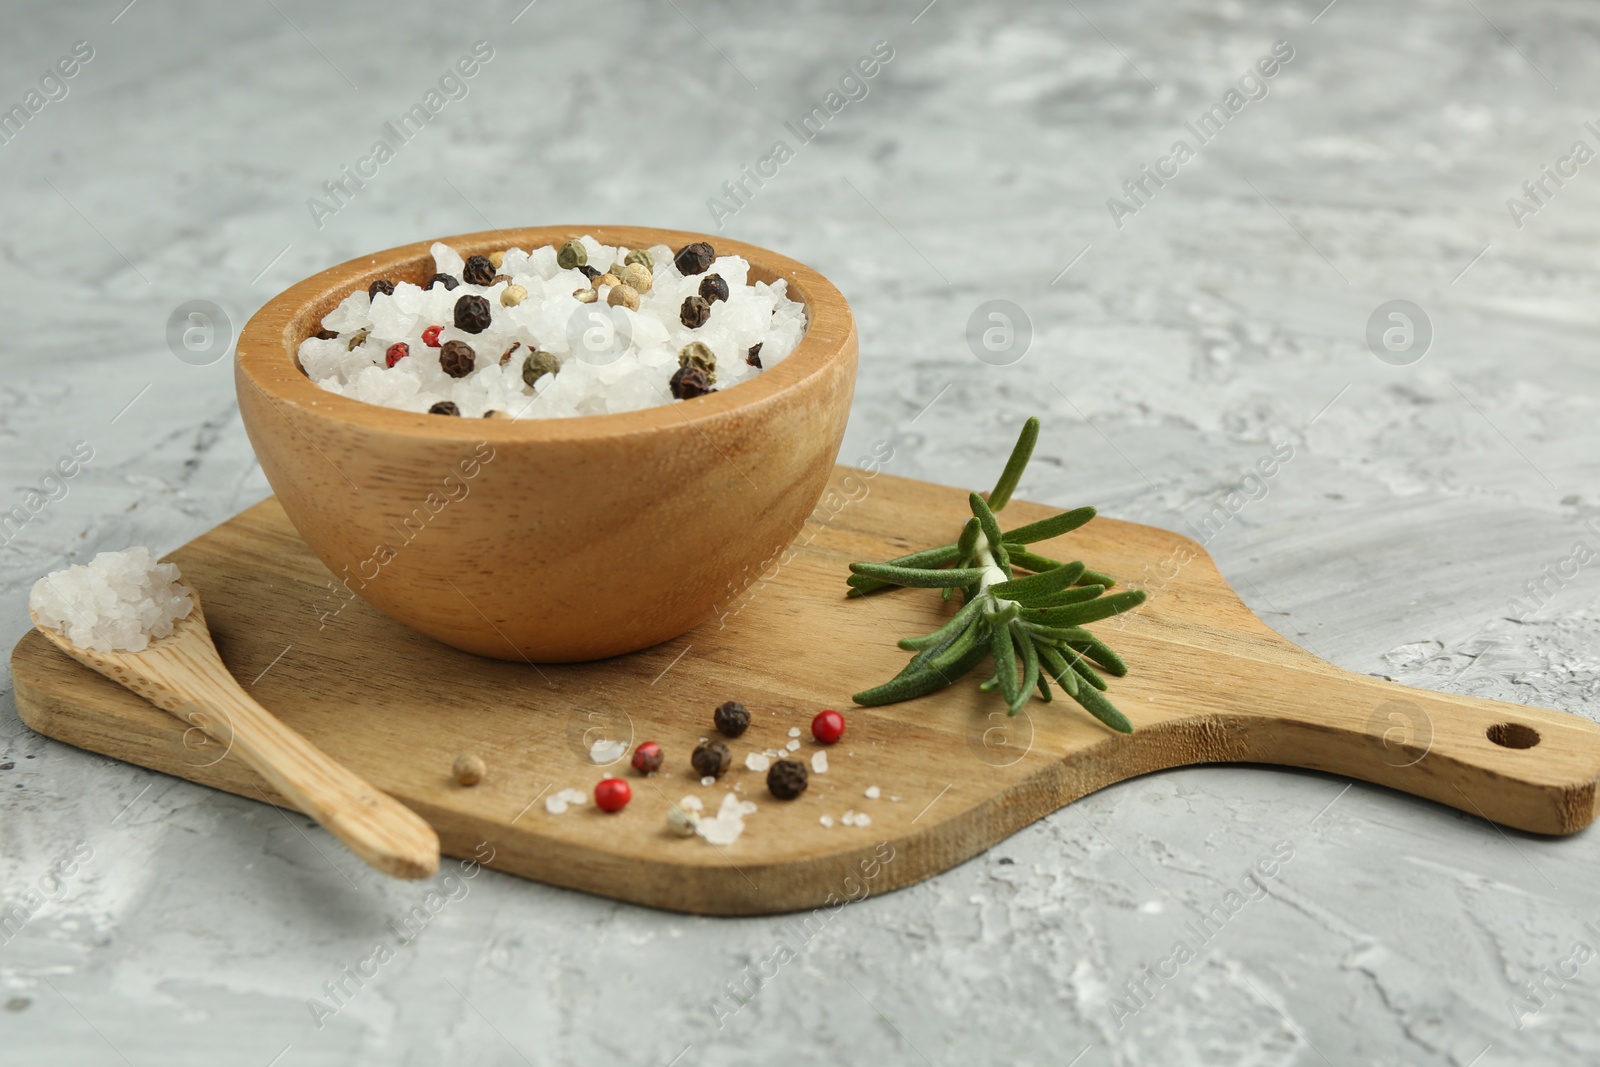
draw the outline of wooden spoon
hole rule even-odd
[[[155,640],[141,652],[101,652],[78,647],[33,616],[34,625],[50,641],[84,665],[126,687],[220,743],[246,763],[301,812],[307,813],[365,862],[385,874],[404,879],[424,879],[438,872],[441,847],[436,833],[420,816],[339,764],[252,699],[228,672],[214,645],[195,589],[180,580],[194,603],[189,615],[176,623],[173,634]]]

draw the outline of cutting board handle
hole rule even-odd
[[[1418,690],[1330,667],[1316,660],[1294,666],[1250,671],[1235,662],[1235,676],[1249,685],[1259,711],[1234,717],[1219,734],[1236,754],[1222,758],[1287,765],[1351,776],[1436,801],[1505,825],[1543,834],[1568,834],[1587,826],[1595,817],[1596,782],[1600,780],[1600,726],[1580,716],[1466,696]],[[1206,734],[1202,721],[1172,724],[1170,728]],[[1272,675],[1293,670],[1295,678]],[[1238,707],[1238,695],[1227,704]]]

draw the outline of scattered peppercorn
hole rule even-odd
[[[527,298],[528,293],[525,287],[515,284],[510,284],[500,293],[500,302],[502,306],[509,307],[517,306]]]
[[[582,264],[578,268],[582,274],[592,283],[601,276],[602,272],[595,268],[586,264]]]
[[[669,384],[673,397],[680,400],[692,399],[711,392],[709,380],[704,372],[694,367],[682,367],[672,375]]]
[[[513,417],[510,414],[504,411],[496,409],[491,409],[486,411],[482,417],[486,419],[508,419]]]
[[[470,284],[484,286],[492,284],[492,279],[495,272],[495,266],[488,257],[481,255],[473,255],[465,261],[463,272],[463,280]]]
[[[616,812],[626,806],[631,799],[631,788],[626,781],[618,778],[606,778],[597,783],[594,790],[595,806],[606,812]]]
[[[440,401],[431,406],[428,413],[434,415],[460,416],[458,405],[451,401]]]
[[[444,327],[436,325],[431,325],[424,330],[422,334],[422,339],[425,345],[436,348],[440,347],[439,337]]]
[[[352,351],[364,343],[368,337],[370,332],[368,329],[362,329],[357,332],[351,337],[347,346],[347,350]]]
[[[707,274],[702,280],[699,287],[699,295],[709,303],[720,300],[727,301],[729,294],[729,287],[726,281],[718,274]]]
[[[597,301],[598,297],[598,291],[592,288],[574,290],[573,296],[581,303],[593,303]]]
[[[502,267],[506,255],[505,251],[495,251],[490,253],[487,257],[492,267],[497,270]]]
[[[525,360],[522,369],[522,379],[531,388],[538,379],[548,374],[557,374],[561,367],[561,362],[554,354],[543,350],[533,350]]]
[[[575,240],[571,240],[562,245],[557,254],[558,265],[563,269],[581,268],[587,264],[588,256],[586,248],[579,242]]]
[[[393,295],[395,288],[394,283],[387,279],[380,279],[371,283],[368,290],[369,294],[369,298],[374,298],[380,293],[389,295]]]
[[[614,274],[607,272],[594,279],[594,287],[598,289],[602,286],[607,286],[614,287],[621,284],[619,278]]]
[[[491,280],[491,284],[508,283],[512,282],[512,276],[501,273],[496,273]]]
[[[767,787],[774,797],[781,800],[792,800],[798,798],[808,787],[808,771],[804,764],[798,761],[787,759],[778,759],[769,767],[767,777]]]
[[[485,298],[475,295],[465,295],[457,300],[454,310],[454,323],[457,328],[473,334],[481,333],[490,325],[491,319],[490,306]]]
[[[624,265],[638,264],[649,270],[653,271],[654,267],[653,255],[646,249],[636,249],[627,253],[624,259]]]
[[[623,267],[618,276],[622,282],[641,294],[649,291],[653,286],[653,275],[649,268],[637,263],[629,263]]]
[[[721,777],[731,765],[731,754],[726,746],[720,742],[712,741],[700,745],[692,752],[691,763],[696,773],[702,777]]]
[[[336,331],[325,329],[319,329],[314,336],[320,340],[328,340],[335,339],[339,336]]]
[[[618,277],[620,280],[624,268],[624,264],[617,262],[613,262],[607,269],[605,273]]]
[[[830,745],[836,743],[842,736],[845,731],[845,721],[842,715],[836,710],[829,709],[821,712],[813,719],[811,726],[812,733],[815,739],[821,743]]]
[[[392,369],[398,361],[406,357],[410,354],[409,345],[404,342],[398,342],[388,348],[386,355],[386,366]]]
[[[707,270],[715,259],[715,252],[710,244],[703,242],[696,242],[685,246],[676,253],[675,264],[680,273],[686,277],[702,273]]]
[[[695,341],[683,346],[679,351],[678,356],[680,367],[694,367],[704,372],[709,383],[716,383],[716,362],[714,352],[703,342]]]
[[[625,284],[619,284],[612,288],[608,297],[608,304],[612,306],[625,306],[631,310],[637,310],[639,306],[639,296],[637,291]]]
[[[437,273],[430,278],[425,288],[431,290],[436,284],[442,284],[448,290],[452,290],[460,284],[458,280],[452,276],[444,273]]]
[[[705,324],[709,317],[710,311],[710,304],[703,298],[697,295],[691,295],[683,301],[680,310],[680,321],[686,328],[696,329]]]
[[[762,363],[760,357],[760,353],[763,346],[764,342],[760,342],[750,347],[747,353],[746,360],[747,364],[758,369],[762,369]]]
[[[440,365],[446,374],[455,378],[461,378],[473,372],[475,362],[475,352],[470,345],[462,341],[452,340],[444,344],[440,351]]]
[[[632,767],[641,774],[652,774],[659,770],[663,761],[663,755],[659,743],[652,741],[648,741],[639,745],[636,749],[632,759]]]
[[[477,784],[485,777],[487,769],[483,759],[473,754],[465,753],[456,757],[452,767],[452,776],[459,785],[471,787]]]
[[[728,701],[718,706],[714,713],[714,723],[717,731],[730,738],[737,738],[745,732],[750,722],[750,714],[743,704],[733,701]]]

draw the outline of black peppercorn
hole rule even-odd
[[[672,375],[669,383],[671,392],[675,399],[686,400],[702,396],[710,392],[710,382],[705,372],[697,367],[691,365],[682,367]]]
[[[763,346],[764,342],[759,342],[748,349],[746,360],[747,364],[758,369],[762,369],[762,363],[760,357],[760,352]]]
[[[741,703],[729,701],[718,706],[714,713],[714,723],[718,731],[729,738],[737,738],[745,732],[750,722],[750,713]]]
[[[336,331],[325,329],[319,329],[315,335],[315,339],[326,340],[336,339],[339,335]]]
[[[691,295],[684,300],[680,309],[680,320],[686,328],[695,329],[705,324],[709,316],[710,310],[710,303],[701,296]]]
[[[374,298],[380,293],[389,295],[393,295],[395,290],[395,286],[393,282],[387,279],[379,279],[370,284],[368,291],[369,297]]]
[[[444,273],[436,273],[429,281],[425,288],[431,290],[436,284],[443,284],[447,290],[452,290],[460,284],[458,280],[452,276]]]
[[[428,413],[436,415],[460,416],[458,405],[451,401],[440,401],[430,407]]]
[[[703,242],[694,242],[677,251],[674,262],[679,272],[685,277],[703,273],[710,267],[715,257],[715,252],[710,244]]]
[[[475,352],[471,346],[462,341],[452,340],[444,344],[440,350],[440,367],[450,376],[456,378],[464,377],[473,371],[475,363]]]
[[[698,746],[692,753],[691,762],[694,770],[702,777],[720,777],[731,766],[731,754],[727,746],[720,742],[712,741]]]
[[[770,766],[767,776],[767,787],[774,797],[781,800],[794,800],[806,790],[808,783],[808,771],[804,764],[798,761],[786,759],[779,759]]]
[[[726,301],[729,295],[729,286],[721,276],[716,274],[707,274],[702,280],[699,287],[699,295],[709,303],[719,300]]]
[[[463,280],[470,284],[485,286],[492,284],[492,279],[495,273],[495,269],[492,263],[487,257],[480,255],[473,255],[465,261],[463,272]]]
[[[602,276],[602,272],[595,268],[586,264],[580,264],[577,269],[591,282]]]
[[[473,334],[480,333],[490,325],[491,318],[490,305],[485,298],[475,295],[465,295],[456,302],[454,310],[454,323],[457,328]]]

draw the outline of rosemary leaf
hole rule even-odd
[[[1019,700],[1016,653],[1009,626],[1002,625],[993,628],[992,649],[996,665],[996,673],[1000,681],[1002,692],[1009,705],[1016,705]]]
[[[1029,544],[1054,538],[1083,526],[1096,516],[1096,508],[1086,506],[1070,510],[1014,529],[1004,534],[1004,540],[1009,543],[1020,544]]]
[[[1137,606],[1145,601],[1146,595],[1143,590],[1132,590],[1097,598],[1085,603],[1043,608],[1024,608],[1023,617],[1029,621],[1043,623],[1053,626],[1076,626],[1108,618]]]
[[[1026,605],[1030,607],[1057,607],[1089,601],[1097,598],[1106,590],[1101,585],[1078,585],[1041,599],[1033,601]]]
[[[989,629],[980,618],[975,620],[955,637],[947,646],[942,649],[932,652],[924,662],[928,668],[938,671],[952,669],[954,665],[960,662],[975,648],[981,649],[986,647],[985,637]]]
[[[1108,588],[1115,586],[1116,581],[1112,576],[1096,571],[1086,569],[1080,579],[1080,584],[1098,584]]]
[[[1108,686],[1104,679],[1100,676],[1083,656],[1070,646],[1063,649],[1071,668],[1094,688],[1101,691],[1107,690]]]
[[[989,650],[985,645],[976,644],[964,657],[942,670],[927,669],[910,675],[902,675],[885,684],[855,694],[853,700],[860,706],[876,706],[894,703],[926,695],[946,687],[967,674],[988,655]]]
[[[1038,573],[1050,571],[1063,567],[1070,566],[1078,568],[1077,573],[1081,575],[1084,565],[1080,562],[1067,564],[1030,552],[1021,546],[1007,542],[1006,550],[1013,567],[1019,567]]]
[[[978,581],[984,572],[982,568],[941,568],[933,569],[904,567],[887,564],[878,564],[860,562],[850,564],[853,573],[887,582],[896,586],[927,588],[962,586]]]
[[[886,565],[894,566],[924,568],[942,566],[953,563],[961,556],[958,546],[952,544],[924,550],[886,561]],[[847,578],[847,583],[854,591],[846,595],[856,596],[882,589],[897,587],[892,583],[857,574],[853,574]]]
[[[1048,703],[1053,702],[1053,695],[1047,680],[1047,672],[1041,667],[1038,674],[1037,685],[1042,701]]]
[[[1078,696],[1078,702],[1093,715],[1108,727],[1121,733],[1130,734],[1134,731],[1132,724],[1109,700],[1093,689],[1083,689]]]
[[[982,529],[997,567],[1005,573],[1008,579],[1012,576],[1008,555],[1003,543],[997,520],[987,504],[978,493],[969,493],[969,504]]]
[[[1041,678],[1039,661],[1034,642],[1025,635],[1020,640],[1023,662],[1023,675],[1017,696],[1008,709],[1008,714],[1014,716],[1023,707]]]
[[[924,636],[901,639],[898,646],[909,651],[915,651],[931,647],[952,638],[965,628],[982,606],[980,601],[974,599],[961,608],[954,616],[938,629]],[[1086,636],[1088,631],[1082,631]]]
[[[1073,671],[1059,651],[1048,645],[1038,645],[1037,650],[1049,677],[1054,681],[1070,696],[1077,700],[1081,686],[1078,681],[1078,675]]]
[[[1081,652],[1115,677],[1124,677],[1129,672],[1126,664],[1115,651],[1098,639],[1085,632],[1085,638],[1074,639],[1069,642],[1073,648]]]
[[[1031,457],[1037,440],[1040,425],[1037,417],[1030,417],[1025,423],[1002,474],[988,497],[988,505],[992,512],[998,512],[1005,507]]]
[[[989,587],[989,592],[998,597],[1018,600],[1024,602],[1058,593],[1072,584],[1076,576],[1071,567],[1060,567],[1028,576],[994,584]]]

